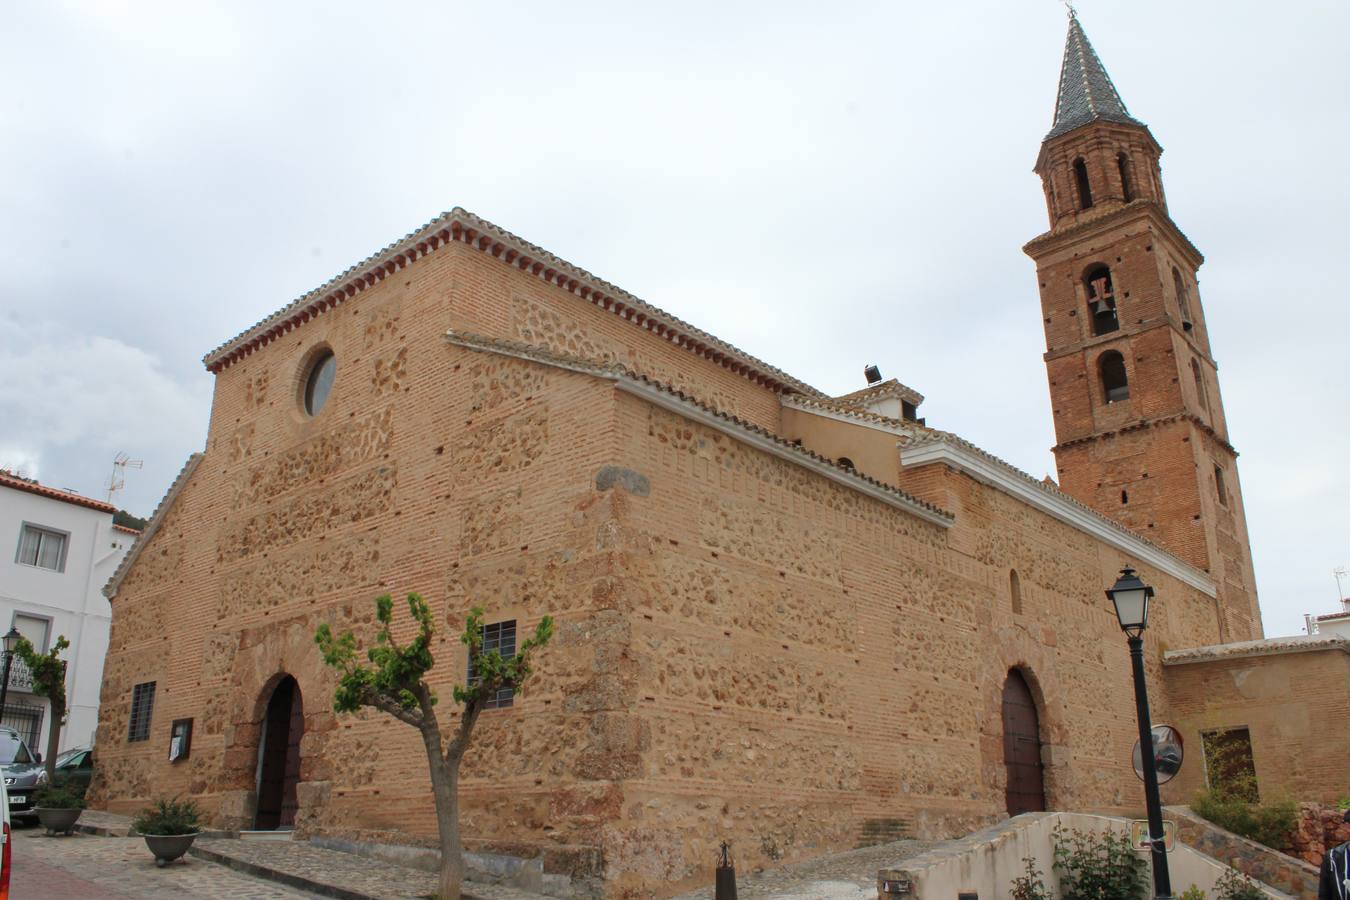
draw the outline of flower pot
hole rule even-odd
[[[45,828],[48,835],[54,835],[59,834],[70,835],[73,831],[74,826],[83,811],[81,808],[48,808],[38,807],[34,810],[41,824]]]
[[[162,867],[184,855],[200,832],[182,835],[142,835],[148,847],[155,857],[157,866]]]

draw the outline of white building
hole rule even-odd
[[[68,718],[56,751],[92,744],[96,726],[102,675],[109,637],[111,605],[100,591],[131,546],[139,532],[113,524],[113,505],[46,486],[0,469],[0,634],[15,626],[41,652],[46,652],[61,634],[72,644],[66,651]],[[47,747],[50,711],[48,700],[33,695],[31,677],[17,657],[12,664],[2,723],[18,730],[44,758],[54,749]]]
[[[1321,615],[1305,615],[1308,634],[1335,635],[1350,637],[1350,598],[1341,599],[1342,611]]]

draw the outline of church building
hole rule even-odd
[[[1158,722],[1183,709],[1192,732],[1223,715],[1168,690],[1165,652],[1263,640],[1240,487],[1196,275],[1202,256],[1169,217],[1154,136],[1128,112],[1076,20],[1071,19],[1054,121],[1035,167],[1044,185],[1051,229],[1027,244],[1040,287],[1060,486],[1033,477],[921,417],[921,393],[873,372],[862,390],[833,397],[470,212],[454,208],[206,354],[216,385],[205,449],[191,457],[107,590],[114,616],[100,711],[94,805],[125,813],[163,794],[196,797],[216,829],[272,829],[372,843],[434,844],[435,820],[423,749],[415,730],[380,714],[335,715],[333,677],[312,639],[322,622],[371,640],[375,595],[419,591],[434,607],[440,629],[431,678],[443,698],[467,675],[459,634],[467,609],[482,605],[491,635],[506,648],[548,614],[558,626],[522,696],[504,698],[480,718],[460,786],[467,847],[543,859],[545,870],[611,895],[666,895],[707,882],[723,839],[746,870],[896,836],[952,836],[1021,811],[1048,808],[1135,812],[1143,803],[1129,757],[1138,729],[1129,711],[1130,661],[1104,589],[1129,565],[1157,590],[1144,648]]]

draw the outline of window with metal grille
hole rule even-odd
[[[148,740],[149,736],[156,683],[151,682],[134,685],[129,723],[128,742]]]
[[[513,657],[516,649],[516,620],[511,620],[482,626],[482,645],[479,653],[485,653],[495,648],[505,660]],[[513,705],[514,690],[510,688],[501,688],[492,696],[488,697],[484,705],[485,709],[505,708]],[[474,670],[473,661],[470,659],[467,676],[468,684],[471,688],[478,683],[478,677]]]
[[[47,569],[59,572],[64,571],[68,534],[28,523],[23,523],[16,559],[18,563]]]

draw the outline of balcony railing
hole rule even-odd
[[[8,684],[8,690],[32,693],[33,689],[33,675],[26,663],[16,655],[11,661]],[[2,674],[5,661],[5,657],[10,655],[0,649],[0,674]]]

